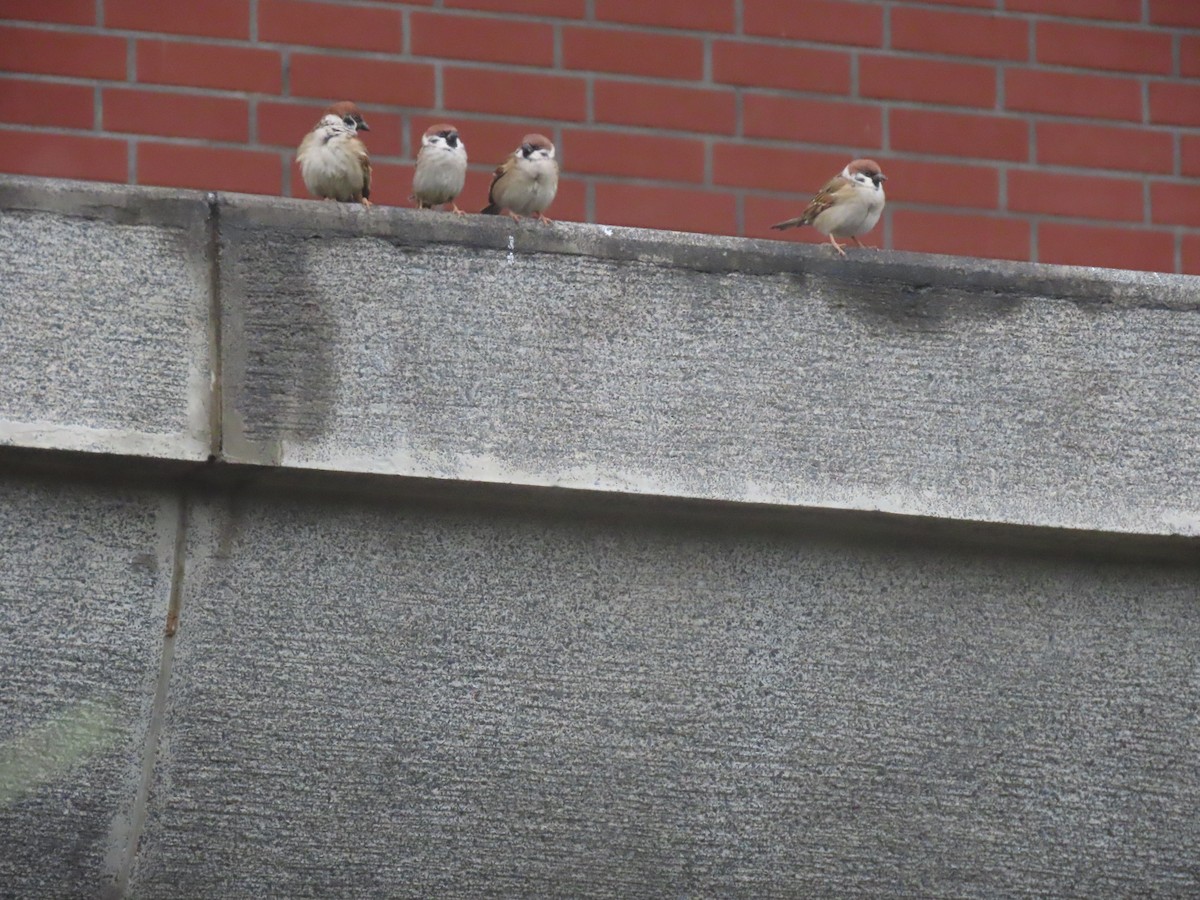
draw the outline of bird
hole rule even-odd
[[[877,224],[885,204],[885,195],[882,185],[886,178],[876,161],[868,159],[855,159],[846,165],[842,172],[828,181],[809,203],[800,216],[772,225],[772,229],[782,230],[803,225],[812,225],[822,234],[828,236],[833,246],[842,256],[846,255],[842,245],[837,242],[838,237],[852,239],[859,248],[864,246],[859,240],[859,236],[867,233]]]
[[[300,165],[302,177],[310,193],[323,199],[344,202],[360,202],[368,208],[371,204],[369,199],[372,172],[366,147],[357,136],[358,131],[370,131],[369,127],[353,102],[341,101],[326,109],[318,123],[303,139],[297,151],[296,160]]]
[[[495,170],[489,191],[488,204],[481,212],[485,214],[497,214],[504,210],[513,219],[519,221],[521,216],[532,216],[544,224],[551,222],[543,213],[551,204],[555,196],[558,184],[559,168],[553,143],[542,134],[527,134],[519,146],[502,165]]]
[[[468,161],[465,143],[461,140],[458,130],[452,125],[443,123],[430,126],[423,134],[414,172],[412,197],[420,209],[431,209],[446,203],[451,204],[454,213],[461,215],[466,214],[456,204],[456,199],[463,189]]]

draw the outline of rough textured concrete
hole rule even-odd
[[[0,428],[0,444],[203,460],[210,453],[210,284],[208,205],[202,194],[0,177]]]
[[[115,883],[127,861],[159,662],[171,577],[175,507],[169,498],[145,491],[105,489],[78,483],[27,482],[8,475],[0,481],[0,732],[0,893],[14,897],[95,897]]]
[[[149,823],[132,884],[134,896],[711,896],[1182,896],[1200,891],[1200,691],[1195,662],[1200,645],[1197,570],[948,552],[936,548],[827,542],[806,534],[699,528],[651,519],[637,523],[258,497],[240,490],[202,505],[191,517],[188,583]]]
[[[517,227],[498,219],[17,179],[0,180],[0,869],[0,893],[24,896],[1000,896],[1200,895],[1200,280],[883,253],[838,260],[819,248],[587,226]]]
[[[996,263],[967,274],[963,260],[883,254],[836,262],[820,249],[586,226],[536,226],[380,210],[363,211],[233,198],[221,204],[226,458],[271,464],[808,506],[884,510],[923,516],[1148,533],[1200,535],[1200,279]]]

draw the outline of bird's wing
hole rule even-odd
[[[840,175],[831,179],[813,198],[805,208],[800,217],[800,224],[810,225],[823,212],[835,203],[852,193],[854,189],[854,183]]]
[[[489,193],[488,197],[489,205],[495,205],[495,195],[497,187],[505,177],[513,170],[516,165],[516,158],[514,154],[504,161],[500,166],[496,168],[493,174],[493,178],[489,188]]]
[[[367,149],[361,140],[353,139],[351,144],[351,148],[361,167],[362,173],[362,181],[363,185],[362,194],[362,199],[369,199],[372,172]]]

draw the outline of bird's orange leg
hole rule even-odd
[[[840,255],[844,257],[846,256],[845,250],[844,250],[842,245],[838,244],[834,236],[831,233],[830,238],[830,242]]]
[[[464,211],[457,206],[456,202],[451,201],[452,211],[455,214],[461,216],[466,215],[465,211]]]
[[[856,237],[858,236],[852,236],[852,239],[857,246],[861,249],[879,250],[878,248],[873,246],[865,245]]]
[[[510,217],[516,222],[521,222],[521,217],[514,213],[510,209],[505,213]]]
[[[537,212],[534,217],[536,220],[545,225],[552,224],[552,220],[547,217],[541,212]]]

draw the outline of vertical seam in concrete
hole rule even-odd
[[[209,212],[207,217],[208,237],[207,254],[210,298],[208,332],[210,383],[210,392],[209,396],[210,460],[220,459],[223,455],[223,381],[222,360],[223,356],[221,279],[220,260],[220,229],[219,194],[211,191],[207,196]]]
[[[167,698],[175,648],[175,635],[178,627],[185,570],[184,559],[188,521],[188,498],[186,489],[180,488],[178,499],[167,615],[163,635],[162,649],[150,721],[144,746],[141,778],[131,814],[131,824],[126,851],[114,887],[115,897],[126,897],[147,818],[149,797],[157,762],[158,748],[165,720]]]

